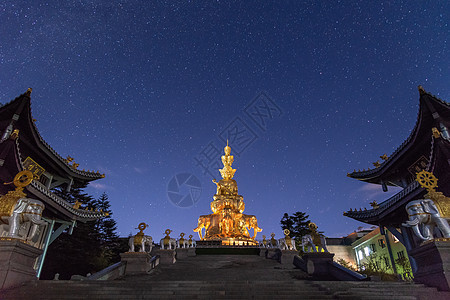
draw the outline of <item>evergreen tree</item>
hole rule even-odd
[[[109,214],[103,218],[99,219],[95,222],[95,230],[99,235],[101,254],[98,258],[97,263],[97,268],[102,269],[120,260],[120,253],[123,252],[120,246],[119,237],[116,233],[117,227],[116,221],[112,217],[112,213],[110,209],[110,205],[107,194],[103,193],[98,200],[94,201],[94,206],[98,209]]]
[[[109,213],[108,217],[85,223],[78,221],[71,236],[67,231],[62,233],[49,247],[45,261],[41,277],[43,279],[52,279],[55,273],[59,273],[61,279],[69,279],[74,274],[83,275],[96,272],[119,260],[119,246],[118,237],[116,233],[116,222],[111,218],[110,206],[107,195],[105,193],[97,200],[83,192],[84,185],[79,187],[73,187],[69,193],[57,188],[53,192],[67,201],[72,204],[76,201],[82,202],[84,207],[102,210]]]
[[[297,212],[290,216],[286,212],[280,222],[282,229],[288,229],[290,232],[290,237],[298,241],[305,235],[310,233],[310,230],[308,226],[310,222],[309,217],[306,213],[301,212]]]

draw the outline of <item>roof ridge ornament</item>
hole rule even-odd
[[[25,94],[28,96],[30,96],[32,91],[32,88],[28,88]]]
[[[419,94],[422,95],[427,93],[423,87],[421,86],[423,85],[419,85],[418,88]]]
[[[432,130],[433,137],[436,138],[436,139],[441,137],[441,132],[435,127],[433,127]]]

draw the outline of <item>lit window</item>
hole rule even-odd
[[[364,250],[365,255],[368,256],[370,255],[370,251],[369,247],[365,247]]]
[[[358,256],[359,260],[362,260],[364,258],[363,253],[361,250],[358,250]]]

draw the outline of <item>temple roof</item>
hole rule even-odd
[[[38,152],[39,157],[47,162],[48,165],[57,173],[61,175],[66,174],[75,180],[86,182],[105,177],[98,172],[80,170],[71,165],[69,160],[64,158],[53,149],[43,138],[40,134],[34,122],[31,112],[31,88],[28,91],[6,104],[0,107],[0,132],[3,133],[11,121],[15,121],[13,129],[19,129],[19,143],[29,148],[34,152]],[[26,158],[23,156],[22,160]]]
[[[413,163],[412,159],[416,159],[416,153],[410,149],[418,149],[428,145],[431,138],[431,129],[435,127],[439,128],[440,121],[448,127],[450,124],[450,104],[428,93],[419,85],[420,98],[419,111],[416,123],[410,135],[389,157],[385,156],[384,161],[380,163],[378,167],[361,171],[355,171],[346,175],[349,177],[363,181],[372,183],[381,184],[384,180],[388,185],[392,184],[386,181],[385,178],[390,177],[395,177],[399,173],[398,170],[403,168],[408,165]],[[429,151],[425,157],[429,155]]]
[[[427,191],[416,181],[412,181],[408,186],[398,193],[383,202],[379,204],[375,204],[372,209],[356,210],[357,209],[344,212],[344,215],[359,221],[376,225],[385,225],[387,224],[400,226],[401,223],[406,221],[408,216],[404,207],[409,201],[423,198]],[[438,138],[431,137],[431,157],[426,169],[434,174],[438,179],[438,190],[446,195],[450,195],[450,166],[448,160],[450,157],[450,139],[441,136]]]

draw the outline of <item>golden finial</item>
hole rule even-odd
[[[377,161],[372,164],[376,167],[374,168],[379,168],[381,164]]]
[[[148,228],[149,225],[143,222],[141,222],[138,226],[138,227],[134,229],[138,229],[141,231],[139,232],[143,232],[146,228]]]
[[[432,130],[433,137],[436,138],[436,139],[441,137],[441,133],[439,131],[436,127],[433,127]]]
[[[232,179],[236,171],[236,170],[231,167],[234,161],[234,156],[230,155],[231,151],[231,149],[228,144],[228,139],[227,141],[227,145],[224,149],[225,156],[224,154],[221,158],[221,159],[224,166],[223,168],[219,170],[223,178],[223,179],[228,180]]]
[[[26,93],[29,97],[32,91],[32,88],[28,88],[26,92]]]
[[[102,173],[101,178],[105,178],[105,174],[103,174]]]
[[[420,84],[418,87],[419,94],[421,95],[426,93],[426,92],[422,86]]]
[[[78,163],[73,162],[72,164],[72,168],[77,169],[79,165]]]
[[[69,163],[73,161],[75,159],[70,156],[67,156],[66,158],[66,162]]]

